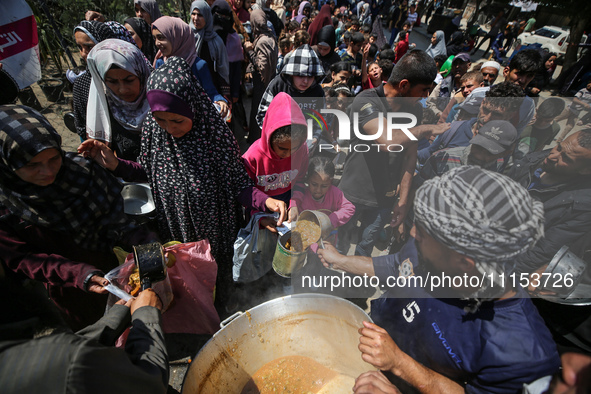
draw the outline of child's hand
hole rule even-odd
[[[290,208],[288,212],[288,221],[289,223],[297,221],[297,219],[299,215],[299,211],[297,207],[295,206],[291,208]]]
[[[277,225],[273,217],[264,217],[259,220],[259,226],[260,228],[264,228],[268,230],[273,233],[278,233],[277,228],[276,230]]]
[[[277,226],[280,226],[282,224],[286,217],[287,206],[286,203],[280,200],[278,200],[274,199],[270,197],[265,201],[265,205],[268,210],[272,212],[279,212],[280,216],[279,215],[279,219],[276,223]]]

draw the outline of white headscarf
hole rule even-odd
[[[115,120],[121,124],[125,129],[140,132],[143,122],[150,108],[146,96],[146,84],[151,71],[146,58],[137,46],[118,39],[107,39],[96,45],[90,52],[87,59],[88,67],[92,77],[87,108],[87,118],[86,129],[90,138],[96,139],[108,142],[112,142],[112,128],[109,114],[112,113]],[[128,102],[119,98],[105,85],[104,80],[106,74],[113,65],[131,73],[140,79],[141,92],[138,98],[133,102]]]

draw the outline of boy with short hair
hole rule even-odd
[[[439,123],[454,121],[458,111],[458,107],[471,92],[476,88],[485,86],[482,74],[479,70],[477,71],[469,71],[460,78],[460,91],[454,95],[440,116]]]
[[[356,32],[351,34],[351,39],[348,45],[345,53],[341,56],[341,60],[347,62],[351,64],[354,70],[361,70],[362,55],[360,52],[363,45],[365,39],[362,33]]]

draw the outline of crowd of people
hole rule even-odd
[[[57,129],[35,109],[10,103],[0,105],[0,291],[10,308],[0,319],[0,385],[5,393],[22,393],[49,387],[54,391],[104,392],[104,378],[115,391],[166,393],[170,373],[162,323],[167,317],[160,295],[148,288],[128,302],[119,301],[105,313],[109,271],[120,265],[114,249],[155,242],[205,243],[215,265],[215,321],[251,307],[267,297],[300,292],[344,294],[365,304],[376,288],[341,293],[317,286],[292,285],[270,268],[248,283],[237,283],[234,247],[238,232],[256,212],[268,213],[257,226],[275,237],[282,222],[295,223],[303,210],[325,211],[335,232],[321,244],[309,247],[303,274],[321,276],[376,277],[382,284],[393,278],[445,276],[484,278],[479,283],[450,281],[447,286],[382,286],[370,306],[372,321],[360,328],[360,357],[378,370],[357,377],[354,393],[441,392],[537,393],[585,385],[591,382],[591,307],[559,304],[539,281],[563,246],[588,262],[591,237],[591,127],[591,81],[582,81],[572,99],[548,97],[558,55],[535,48],[513,48],[518,33],[535,29],[535,17],[508,22],[501,10],[481,37],[463,32],[459,13],[447,29],[434,31],[426,48],[411,41],[411,33],[443,9],[440,1],[360,1],[194,0],[187,20],[162,14],[156,0],[134,0],[136,16],[115,22],[92,10],[73,29],[73,37],[87,66],[83,73],[73,75],[73,109],[80,145],[76,153],[63,151]],[[151,224],[140,223],[125,214],[121,180],[149,184],[157,213]],[[486,42],[493,53],[487,61],[473,62],[474,55]],[[115,348],[115,341],[131,325],[124,350]],[[190,303],[195,301],[181,297],[176,302]]]

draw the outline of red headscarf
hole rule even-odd
[[[328,25],[332,25],[331,12],[330,5],[326,4],[321,7],[320,13],[314,18],[312,24],[308,27],[308,32],[310,35],[310,46],[318,44],[317,37],[319,32],[323,27]]]

